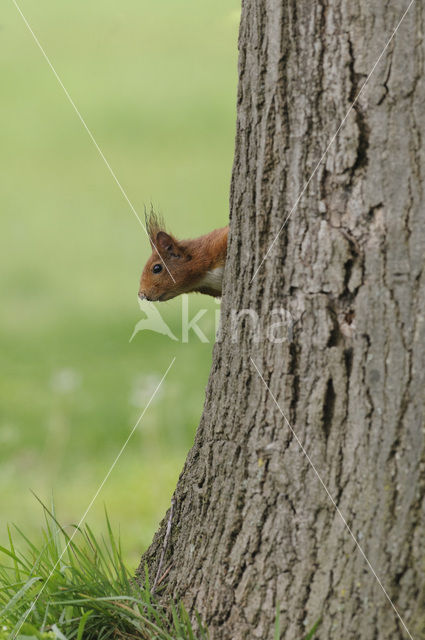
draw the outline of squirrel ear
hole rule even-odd
[[[178,248],[174,240],[170,235],[163,231],[157,233],[156,239],[157,248],[165,252],[169,255],[175,257],[179,257]]]

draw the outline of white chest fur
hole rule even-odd
[[[222,284],[224,269],[223,265],[210,270],[206,273],[204,277],[200,282],[198,286],[214,290],[215,291],[221,292],[222,288]]]

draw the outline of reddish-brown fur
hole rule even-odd
[[[221,295],[222,290],[220,276],[210,278],[211,271],[225,265],[227,250],[228,227],[217,229],[196,239],[184,240],[180,241],[165,231],[163,221],[152,213],[145,222],[152,248],[152,254],[145,265],[140,282],[139,297],[152,301],[162,301],[169,300],[183,293],[198,292],[217,297]],[[153,268],[157,265],[161,265],[160,273],[154,273]]]

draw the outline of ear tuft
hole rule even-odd
[[[146,230],[148,234],[150,242],[152,246],[156,244],[156,240],[157,234],[165,229],[165,225],[164,221],[160,215],[155,212],[151,205],[151,209],[149,213],[145,210],[145,218]]]

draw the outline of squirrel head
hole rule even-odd
[[[145,215],[146,223],[146,228],[152,248],[152,253],[146,263],[140,280],[139,297],[151,301],[164,301],[169,300],[189,290],[193,280],[188,269],[188,262],[192,259],[186,248],[171,235],[164,230],[164,221],[152,211],[149,215]]]

